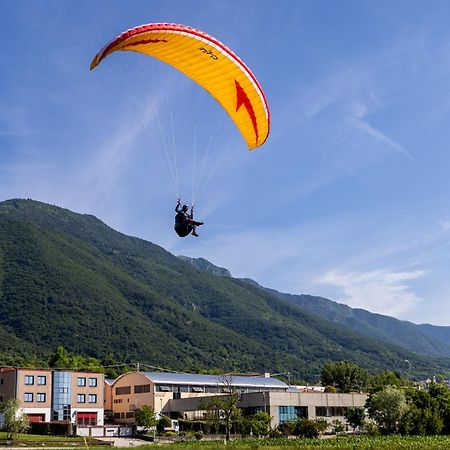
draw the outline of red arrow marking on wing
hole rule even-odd
[[[142,40],[126,44],[128,45],[126,46],[132,46],[143,45],[151,43],[168,42],[167,40],[163,39],[145,39],[147,40]]]
[[[258,131],[257,122],[253,106],[249,98],[246,93],[237,80],[235,80],[237,99],[236,113],[243,104],[251,119],[255,133],[256,139],[256,144],[258,140]]]

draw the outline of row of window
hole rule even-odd
[[[46,393],[25,393],[24,396],[24,401],[27,402],[33,402],[34,400],[34,396],[36,396],[36,402],[45,402],[46,400]],[[88,397],[88,403],[97,403],[97,394],[88,394],[87,399]],[[80,403],[86,403],[86,394],[78,394],[77,397],[77,402]]]
[[[46,400],[46,393],[37,393],[36,396],[36,402],[45,402]],[[34,400],[34,394],[32,393],[25,393],[24,396],[24,401],[27,402],[33,402]]]
[[[97,403],[97,395],[95,394],[88,394],[88,402],[91,403]],[[77,397],[77,402],[80,403],[86,403],[86,394],[78,394]]]
[[[160,385],[159,383],[156,387],[156,392],[166,392],[181,393],[185,392],[198,393],[222,393],[227,392],[227,388],[220,386],[207,386],[185,385]],[[150,392],[151,387],[149,383],[145,385],[135,385],[133,388],[135,393],[145,393]],[[115,392],[116,395],[127,395],[131,394],[131,386],[124,386],[122,387],[116,387]],[[258,388],[254,388],[246,387],[238,389],[240,393],[255,392],[260,392],[264,389]]]
[[[88,378],[84,377],[78,377],[77,380],[77,386],[82,387],[86,386],[87,385],[90,387],[97,387],[97,378],[91,377]],[[25,375],[25,385],[34,385],[35,383],[35,376],[33,375]],[[47,376],[40,375],[36,377],[37,379],[37,385],[46,385],[47,383]]]
[[[25,375],[25,385],[34,385],[35,377],[36,376],[30,375]],[[37,379],[37,385],[46,385],[47,383],[47,376],[40,375],[36,377]]]
[[[319,417],[329,417],[344,416],[346,413],[348,409],[347,407],[328,407],[323,406],[319,407],[316,407],[316,416]]]
[[[77,380],[77,386],[81,387],[86,386],[86,377],[78,377]],[[97,387],[97,378],[93,378],[89,377],[88,380],[88,386],[91,387]]]
[[[126,418],[134,418],[134,412],[122,412],[120,413],[114,413],[114,417],[115,419]]]

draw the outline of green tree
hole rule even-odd
[[[300,418],[295,422],[294,429],[294,433],[296,436],[310,438],[315,438],[319,436],[319,431],[316,421],[304,418]]]
[[[159,434],[164,434],[165,430],[167,427],[171,427],[172,423],[170,418],[164,415],[160,417],[160,418],[157,422],[156,427]]]
[[[314,420],[315,423],[320,435],[321,435],[329,428],[329,424],[326,419],[322,418],[320,418]]]
[[[369,412],[369,416],[375,420],[379,427],[380,431],[387,434],[396,433],[399,431],[400,423],[401,419],[408,410],[408,406],[405,395],[403,391],[393,386],[387,386],[381,390],[370,395],[366,405]]]
[[[222,389],[225,395],[216,397],[214,397],[214,403],[216,407],[221,411],[221,417],[225,420],[226,436],[226,441],[230,440],[231,425],[233,420],[240,416],[240,411],[237,405],[239,398],[239,394],[233,384],[233,377],[225,375],[220,380],[222,385]]]
[[[450,434],[450,391],[446,385],[442,384],[432,383],[429,387],[428,392],[435,402],[435,409],[440,412],[441,417],[443,421],[443,425],[442,434]]]
[[[324,389],[324,393],[336,393],[337,391],[336,387],[331,385],[326,385]]]
[[[401,432],[405,434],[420,435],[434,435],[442,432],[447,433],[449,424],[448,423],[450,416],[450,400],[449,389],[444,385],[433,383],[429,386],[428,391],[424,390],[410,389],[406,392],[407,401],[410,406],[409,410],[402,419],[401,428]]]
[[[205,397],[200,400],[199,405],[200,410],[204,411],[204,417],[205,421],[209,422],[214,429],[218,429],[218,424],[220,420],[220,410],[215,400],[215,397]]]
[[[157,421],[154,409],[148,405],[144,405],[135,411],[135,417],[136,425],[144,427],[147,429],[156,425]]]
[[[27,431],[29,427],[29,421],[25,413],[19,413],[19,401],[15,399],[11,399],[4,403],[0,404],[0,412],[2,412],[4,416],[4,429],[7,434],[7,439],[15,439],[18,435]]]
[[[279,424],[276,429],[276,435],[280,435],[286,437],[294,435],[295,422],[290,421],[288,422],[284,422]]]
[[[345,429],[344,425],[341,421],[336,419],[332,421],[331,425],[333,433],[336,435],[336,439],[338,439],[339,435],[345,431]]]
[[[324,365],[321,372],[321,379],[322,385],[326,386],[328,385],[333,386],[340,392],[364,391],[368,388],[370,381],[370,376],[367,370],[347,361],[343,361],[339,362],[331,362]]]
[[[50,367],[60,369],[68,368],[70,367],[69,362],[69,356],[67,350],[62,346],[58,346],[53,354],[50,358],[48,362]]]
[[[349,408],[345,414],[345,417],[347,421],[353,429],[353,433],[355,433],[356,429],[362,425],[365,419],[365,412],[363,408]]]
[[[399,374],[391,371],[387,371],[377,375],[372,378],[371,383],[371,390],[376,391],[380,390],[389,385],[394,386],[401,388],[402,386],[406,386],[410,383],[399,375]]]
[[[261,436],[265,436],[269,433],[270,427],[271,417],[268,413],[264,412],[259,412],[251,417],[251,424],[252,430],[254,435]]]

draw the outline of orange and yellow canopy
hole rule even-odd
[[[222,106],[232,119],[242,134],[250,150],[260,146],[267,140],[270,127],[270,115],[264,93],[255,77],[242,60],[222,43],[208,34],[187,26],[172,24],[147,24],[126,31],[110,42],[96,55],[91,64],[91,70],[95,68],[102,60],[115,51],[133,51],[143,53],[155,57],[176,68],[196,82],[210,93]]]

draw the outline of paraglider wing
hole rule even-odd
[[[91,71],[106,57],[116,51],[133,51],[143,53],[159,59],[181,71],[209,92],[222,106],[232,119],[240,131],[250,149],[261,146],[267,139],[270,127],[270,115],[265,96],[256,78],[240,58],[218,40],[208,34],[187,26],[172,24],[147,24],[128,30],[120,35],[108,44],[96,55],[91,64]]]

